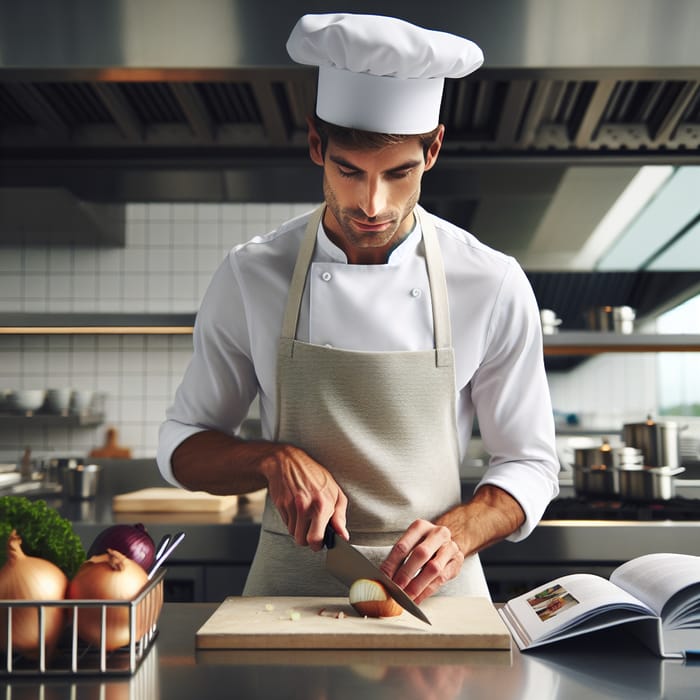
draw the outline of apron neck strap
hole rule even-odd
[[[281,337],[292,341],[296,336],[302,298],[308,271],[313,255],[317,236],[318,228],[325,210],[325,205],[320,205],[310,216],[298,254],[288,294],[288,298],[283,319]]]
[[[437,365],[445,364],[439,355],[446,350],[450,355],[452,344],[447,287],[442,255],[440,250],[436,232],[432,217],[424,210],[420,206],[416,206],[414,211],[421,227],[431,294],[435,349],[438,354]]]
[[[431,294],[435,344],[437,365],[442,365],[451,360],[451,329],[445,272],[434,225],[431,217],[421,207],[416,206],[414,212],[421,227]],[[310,216],[297,258],[289,290],[287,303],[283,320],[281,337],[292,341],[296,336],[301,303],[309,267],[312,260],[319,226],[326,206],[321,204]]]

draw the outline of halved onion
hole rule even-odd
[[[351,586],[349,592],[349,602],[358,613],[364,616],[376,618],[397,616],[402,613],[403,609],[387,592],[382,582],[370,579],[357,579]]]

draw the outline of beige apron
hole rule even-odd
[[[348,498],[347,525],[353,544],[376,564],[382,562],[399,536],[418,518],[432,520],[460,503],[459,457],[456,418],[455,376],[445,276],[435,228],[429,216],[416,207],[423,236],[433,311],[435,346],[433,350],[388,352],[349,351],[302,342],[295,339],[301,301],[324,207],[320,207],[309,219],[291,283],[278,352],[276,440],[297,445],[330,471]],[[243,595],[347,595],[347,588],[324,571],[325,553],[297,546],[268,496],[264,512],[259,544]],[[441,594],[490,596],[477,555],[466,559],[460,575],[441,589]]]

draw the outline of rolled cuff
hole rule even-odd
[[[189,437],[200,432],[205,432],[205,428],[184,424],[174,420],[166,420],[161,426],[159,432],[159,440],[157,454],[157,464],[160,472],[164,479],[173,485],[182,488],[186,488],[174,477],[171,460],[172,455],[176,448]]]

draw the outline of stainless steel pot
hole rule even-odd
[[[619,495],[623,500],[640,501],[668,500],[674,498],[676,493],[676,484],[675,477],[685,471],[684,468],[658,467],[643,467],[637,468],[622,468],[617,470],[619,477]]]
[[[634,321],[636,317],[636,312],[632,307],[626,306],[602,306],[587,310],[586,315],[587,326],[590,330],[605,331],[612,331],[624,334],[631,334],[634,329]]]
[[[623,425],[623,439],[626,445],[640,449],[644,457],[644,466],[661,467],[665,466],[675,468],[680,466],[680,441],[679,434],[681,429],[676,422],[655,422],[650,415],[644,423],[631,423]]]
[[[611,498],[616,496],[619,490],[619,475],[616,469],[602,465],[588,466],[574,465],[574,486],[576,494],[580,496],[604,498]]]
[[[578,448],[574,450],[574,486],[576,494],[582,496],[593,496],[601,498],[617,496],[619,491],[619,482],[618,467],[627,466],[642,465],[642,453],[637,449],[625,447],[612,448],[607,440],[603,440],[601,446],[589,448]]]

